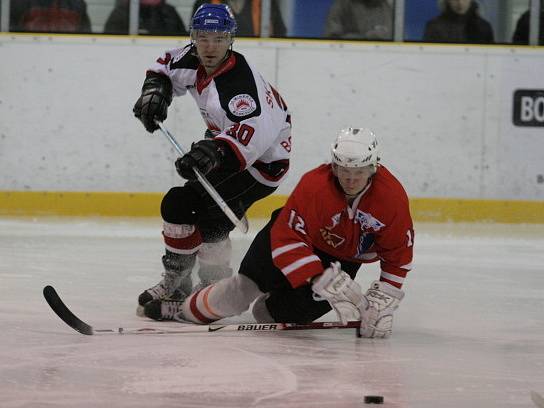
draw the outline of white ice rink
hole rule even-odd
[[[353,330],[335,330],[264,333],[215,333],[164,335],[111,335],[85,336],[75,332],[56,317],[42,298],[42,287],[51,283],[76,314],[97,328],[160,326],[135,316],[137,294],[158,281],[161,269],[162,240],[160,220],[78,219],[30,219],[0,218],[0,407],[100,407],[104,408],[175,407],[362,407],[364,394],[384,395],[384,407],[533,407],[529,391],[544,392],[544,226],[498,225],[416,225],[415,267],[404,285],[406,296],[396,315],[393,336],[387,340],[356,339]],[[238,264],[251,239],[234,232],[234,265]],[[358,279],[365,287],[379,275],[376,264],[359,272]],[[233,321],[248,321],[252,318],[247,314]]]

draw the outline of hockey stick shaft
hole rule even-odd
[[[286,330],[302,330],[359,328],[360,324],[358,321],[349,322],[345,325],[339,322],[316,322],[304,324],[292,323],[256,323],[220,325],[216,324],[206,325],[194,325],[190,324],[177,328],[155,328],[151,327],[133,328],[110,328],[96,329],[80,319],[74,314],[70,310],[64,303],[56,291],[52,286],[46,286],[43,290],[44,297],[51,308],[60,319],[73,329],[85,335],[118,334],[180,334],[225,331],[234,332],[270,332]]]
[[[205,177],[197,168],[193,167],[193,170],[198,180],[211,197],[234,225],[245,234],[248,232],[249,227],[245,218],[239,219],[236,215]],[[156,123],[163,134],[170,142],[182,157],[186,153],[185,151],[165,126],[162,122],[156,121]]]
[[[127,328],[93,329],[93,335],[102,334],[187,334],[192,333],[215,332],[219,331],[226,332],[269,332],[291,330],[303,330],[356,328],[360,326],[360,322],[349,322],[345,325],[338,322],[315,322],[306,324],[286,323],[254,323],[234,324],[218,325],[220,324],[200,325],[187,325],[176,329],[146,327],[138,328]]]

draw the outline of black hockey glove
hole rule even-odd
[[[208,139],[204,139],[192,144],[190,151],[180,158],[177,159],[175,163],[176,170],[181,177],[188,180],[196,180],[196,175],[192,168],[198,169],[204,176],[212,170],[220,166],[223,160],[225,153],[223,144],[217,141]]]
[[[152,133],[159,128],[154,120],[163,121],[167,118],[167,110],[172,100],[173,93],[172,90],[172,84],[169,78],[160,74],[149,72],[142,87],[142,94],[135,104],[133,110],[134,114],[143,124],[147,131]]]

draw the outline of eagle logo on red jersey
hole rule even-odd
[[[335,228],[340,222],[341,217],[341,213],[337,213],[332,216],[331,219],[332,224],[329,226],[325,226],[324,228],[320,228],[320,232],[323,239],[329,246],[336,248],[342,244],[346,239],[330,231]]]
[[[324,228],[321,228],[320,231],[322,237],[325,242],[326,243],[334,248],[336,248],[342,244],[345,240],[345,238],[341,237],[338,235],[331,232],[328,227]]]
[[[341,217],[341,213],[336,213],[338,214],[334,214],[331,218],[332,224],[331,226],[324,227],[327,228],[329,230],[331,230],[337,226],[338,225],[339,225]]]

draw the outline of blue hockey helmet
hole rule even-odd
[[[235,18],[229,6],[224,4],[202,4],[197,10],[192,18],[190,28],[191,32],[195,30],[218,32],[224,32],[233,35],[235,33],[237,26]]]

